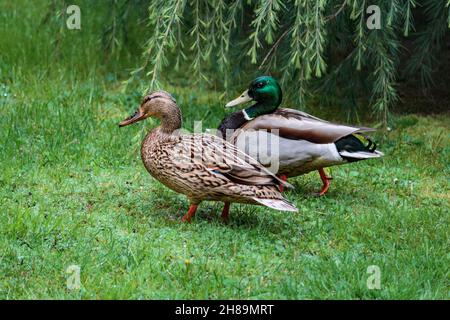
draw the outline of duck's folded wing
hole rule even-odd
[[[284,108],[286,109],[280,109],[273,113],[257,117],[244,125],[241,129],[246,130],[252,129],[255,130],[263,130],[261,129],[271,130],[278,129],[281,137],[292,139],[306,140],[315,143],[332,143],[345,136],[356,133],[375,131],[375,129],[362,127],[355,127],[331,123],[303,112],[297,110]]]
[[[293,188],[293,186],[279,178],[268,170],[257,161],[243,152],[233,145],[216,136],[205,134],[198,134],[194,135],[189,135],[181,136],[182,144],[185,149],[184,153],[188,161],[195,164],[204,166],[207,170],[224,176],[236,183],[248,185],[272,185],[277,186],[282,185],[288,188]]]

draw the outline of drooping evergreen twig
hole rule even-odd
[[[175,46],[176,36],[175,29],[180,27],[183,12],[185,5],[185,0],[171,0],[164,2],[156,1],[150,3],[149,10],[149,17],[150,25],[154,30],[153,35],[148,41],[143,54],[145,58],[143,66],[133,71],[131,76],[146,70],[149,64],[152,68],[145,74],[150,77],[149,89],[153,89],[159,86],[159,74],[162,70],[163,66],[168,63],[167,58],[165,54],[169,47]]]
[[[206,76],[202,73],[202,66],[205,56],[209,53],[204,52],[206,48],[202,46],[206,39],[206,35],[204,34],[202,29],[207,27],[208,23],[207,21],[202,19],[200,10],[201,10],[200,6],[205,2],[201,0],[193,0],[191,4],[193,8],[193,26],[189,34],[194,38],[193,44],[191,45],[190,50],[194,52],[194,56],[192,66],[195,76],[195,80],[197,84],[201,79],[207,80]]]
[[[411,57],[407,67],[407,74],[411,77],[415,77],[419,76],[422,84],[426,88],[433,86],[433,73],[439,63],[437,53],[442,49],[442,41],[448,29],[446,25],[447,16],[443,9],[444,7],[442,2],[427,0],[423,4],[426,17],[428,21],[425,30],[419,32],[417,37],[414,42],[415,51]]]
[[[450,0],[397,0],[377,2],[381,16],[381,29],[370,29],[367,23],[370,13],[366,10],[372,3],[366,0],[261,0],[257,1],[233,0],[186,0],[150,1],[149,27],[153,30],[144,52],[144,65],[135,72],[145,70],[150,78],[150,87],[154,87],[162,75],[162,70],[168,70],[171,65],[179,66],[180,57],[190,62],[193,73],[186,76],[210,85],[228,87],[231,78],[249,78],[255,74],[254,64],[258,64],[257,70],[264,70],[278,77],[286,94],[292,93],[299,98],[300,106],[305,106],[308,99],[326,89],[331,95],[342,96],[342,91],[354,102],[369,103],[386,125],[389,111],[398,99],[396,85],[403,37],[414,38],[412,53],[407,64],[409,73],[429,83],[440,62],[438,57],[443,47],[442,42],[449,29]]]
[[[256,64],[257,62],[257,51],[262,45],[260,38],[262,32],[265,34],[265,41],[269,44],[273,43],[274,33],[278,28],[278,12],[284,7],[283,3],[279,0],[260,0],[259,5],[255,11],[255,19],[250,23],[254,27],[254,31],[250,34],[249,39],[252,40],[252,44],[250,48],[247,53],[251,58],[251,63]]]

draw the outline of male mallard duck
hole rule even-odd
[[[190,208],[182,220],[189,221],[195,213],[198,205],[203,200],[212,200],[226,202],[221,216],[227,220],[230,202],[265,205],[276,210],[297,211],[296,207],[283,198],[277,187],[280,183],[287,187],[292,186],[282,181],[252,158],[240,151],[233,145],[216,136],[205,134],[180,134],[181,122],[181,112],[174,99],[169,93],[162,91],[156,91],[148,94],[143,100],[138,110],[131,116],[118,125],[122,127],[153,116],[161,121],[160,126],[150,131],[142,142],[141,155],[145,167],[151,175],[172,190],[186,195],[190,202]]]
[[[262,154],[258,148],[255,155],[248,151],[249,143],[242,145],[243,132],[248,136],[256,132],[259,140],[255,140],[259,148],[262,133],[269,136],[263,141],[272,141],[270,130],[278,129],[279,138],[278,163],[278,174],[284,181],[288,177],[292,177],[310,172],[318,169],[323,185],[319,195],[325,194],[329,187],[331,178],[326,175],[323,168],[370,158],[377,158],[384,154],[376,149],[376,144],[360,134],[376,130],[363,127],[355,127],[331,123],[300,111],[286,108],[278,109],[282,101],[282,93],[279,83],[271,76],[261,76],[252,81],[248,89],[243,92],[238,98],[227,103],[226,108],[250,101],[257,101],[251,107],[232,113],[222,121],[218,129],[227,140],[237,145],[240,149],[253,156],[265,166],[271,161],[270,157]],[[230,128],[234,130],[231,135],[226,133]]]

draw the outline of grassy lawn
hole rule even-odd
[[[320,188],[319,174],[313,173],[290,180],[297,188],[285,195],[299,207],[299,214],[284,213],[260,207],[233,205],[228,226],[219,219],[221,203],[204,202],[192,224],[184,224],[179,221],[189,206],[186,199],[162,186],[145,171],[139,156],[140,141],[148,128],[157,124],[152,121],[120,129],[116,124],[136,108],[141,96],[140,91],[123,93],[106,80],[93,78],[84,82],[36,75],[27,78],[18,76],[1,82],[0,94],[0,298],[108,299],[113,298],[250,298],[254,299],[365,298],[448,298],[449,234],[449,174],[450,170],[449,115],[430,117],[410,116],[396,117],[391,131],[386,134],[379,133],[376,138],[386,155],[381,159],[333,168],[331,172],[334,179],[326,197],[318,198],[311,194]],[[184,128],[192,129],[194,120],[204,120],[204,127],[215,128],[225,114],[218,94],[189,94],[184,90],[169,87],[175,94],[183,112]],[[77,264],[81,271],[81,290],[68,290],[66,268]],[[367,267],[377,265],[381,272],[381,289],[367,289]]]

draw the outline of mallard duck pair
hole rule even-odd
[[[232,114],[223,120],[218,129],[226,135],[227,130],[238,129],[226,141],[217,136],[206,134],[180,134],[181,122],[181,112],[173,97],[165,91],[155,91],[145,96],[138,110],[131,116],[119,124],[122,127],[153,116],[161,121],[160,126],[150,131],[142,142],[141,155],[144,165],[152,176],[174,191],[185,194],[189,198],[190,206],[188,212],[183,216],[182,221],[190,221],[202,200],[209,200],[225,202],[221,217],[228,221],[230,202],[262,205],[279,210],[296,212],[297,208],[283,197],[281,192],[284,187],[293,187],[285,179],[318,169],[324,185],[320,194],[325,193],[329,186],[329,179],[323,171],[324,167],[381,156],[382,154],[370,140],[368,145],[364,145],[359,134],[374,130],[367,128],[357,128],[330,123],[302,112],[290,109],[277,109],[282,99],[281,88],[273,77],[259,77],[252,82],[249,89],[236,99],[228,103],[228,107],[254,100],[257,104]],[[251,131],[273,136],[272,129],[279,129],[279,178],[246,152],[247,147],[238,145],[239,137],[247,131]],[[262,163],[266,162],[263,154],[257,152],[256,156]]]

